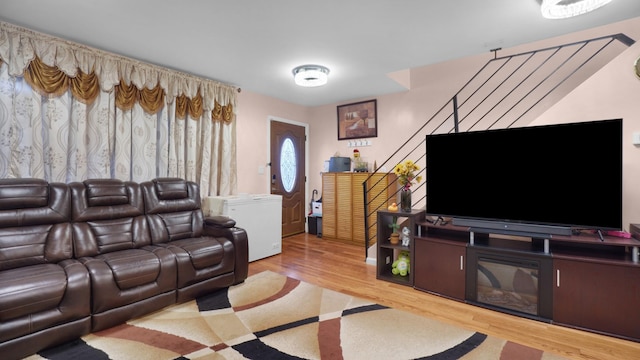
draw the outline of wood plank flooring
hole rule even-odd
[[[571,359],[627,360],[640,359],[640,343],[620,339],[522,318],[458,302],[400,285],[376,279],[375,266],[367,264],[364,260],[364,251],[361,247],[307,234],[300,234],[283,239],[282,253],[250,263],[249,268],[249,275],[268,270],[330,289],[362,298],[381,304],[436,319],[462,327],[561,355]]]

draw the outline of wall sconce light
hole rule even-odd
[[[543,17],[550,19],[563,19],[587,13],[603,6],[613,0],[542,0],[541,10]]]
[[[328,79],[329,69],[323,66],[317,65],[303,65],[294,68],[292,72],[294,76],[295,83],[300,86],[307,87],[314,87],[321,86],[326,84]]]

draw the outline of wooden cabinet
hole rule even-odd
[[[416,289],[433,293],[458,300],[465,300],[465,276],[466,248],[468,241],[468,232],[466,239],[458,236],[450,236],[439,234],[435,234],[435,229],[415,239],[415,278],[414,283]]]
[[[414,254],[415,238],[420,235],[420,229],[417,224],[424,218],[424,210],[413,210],[409,213],[401,212],[392,212],[384,210],[377,212],[377,241],[376,245],[377,253],[377,258],[376,263],[377,269],[376,278],[405,285],[413,286],[415,269],[414,268],[415,259]],[[391,244],[389,238],[392,232],[390,225],[394,221],[394,217],[400,226],[400,232],[405,225],[411,230],[409,246],[403,246],[402,243],[396,244]],[[395,275],[391,272],[393,263],[397,258],[401,251],[408,251],[410,260],[410,268],[407,276]]]
[[[376,214],[375,210],[379,208],[386,209],[388,204],[396,202],[395,198],[388,200],[396,191],[395,174],[379,173],[323,173],[322,178],[322,196],[323,210],[322,233],[323,237],[332,238],[364,246],[366,233],[364,215],[369,212],[369,224],[375,224]],[[363,188],[364,181],[367,181],[368,197],[366,213]],[[375,238],[376,232],[376,226],[369,226],[369,239]],[[367,178],[372,175],[368,182]]]
[[[336,201],[337,194],[336,187],[336,177],[323,174],[322,189],[322,216],[323,218],[321,232],[324,237],[336,238],[337,228],[337,215],[336,210],[337,206]]]
[[[554,275],[553,306],[553,322],[633,339],[637,341],[640,337],[640,266],[634,263],[598,261],[594,257],[590,259],[557,255],[553,259]]]
[[[632,340],[640,342],[640,262],[638,258],[639,240],[605,236],[602,240],[596,233],[586,232],[570,236],[557,236],[547,241],[538,239],[530,240],[504,238],[475,233],[472,245],[469,229],[448,225],[434,225],[425,221],[418,221],[417,226],[423,234],[414,238],[413,259],[414,285],[416,289],[483,306],[487,304],[475,298],[477,282],[467,267],[479,266],[473,259],[482,258],[486,261],[498,261],[508,265],[527,268],[537,260],[538,311],[533,317],[506,307],[494,305],[493,309],[567,326]],[[631,226],[632,233],[640,235],[640,227]],[[527,283],[520,273],[520,286]],[[550,252],[543,251],[548,245]],[[385,261],[379,257],[378,263]]]
[[[360,239],[354,239],[353,234],[353,225],[356,214],[353,207],[356,204],[353,198],[354,192],[353,185],[356,179],[351,174],[339,173],[335,175],[336,179],[335,183],[336,193],[335,201],[336,221],[336,233],[334,237],[343,240],[352,240],[356,242]]]

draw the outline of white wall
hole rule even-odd
[[[584,121],[624,117],[624,143],[623,226],[627,231],[629,223],[640,223],[640,186],[636,184],[640,178],[640,148],[631,145],[631,133],[640,131],[640,79],[636,78],[632,70],[634,60],[640,56],[640,44],[636,43],[541,115],[533,124]],[[347,141],[337,141],[336,106],[343,104],[333,104],[311,108],[306,108],[264,96],[243,91],[239,96],[238,109],[238,158],[239,192],[258,193],[268,192],[268,171],[263,175],[258,175],[257,168],[267,163],[266,153],[268,148],[267,127],[269,115],[309,124],[309,191],[316,189],[321,192],[321,172],[325,160],[337,153],[351,157],[353,148],[347,147]],[[413,133],[426,119],[437,111],[494,54],[485,54],[477,56],[411,70],[411,89],[404,92],[376,97],[378,108],[378,137],[370,139],[374,145],[359,148],[362,157],[369,162],[377,161],[379,165]],[[622,32],[640,41],[640,17],[623,22],[564,37],[509,50],[514,53]],[[371,99],[365,98],[343,102],[348,103]],[[585,168],[585,176],[591,171]]]

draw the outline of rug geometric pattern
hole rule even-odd
[[[139,360],[184,359],[379,359],[508,359],[555,360],[563,358],[542,351],[454,326],[399,310],[385,307],[365,300],[326,289],[268,271],[250,277],[243,283],[187,303],[175,305],[115,327],[85,336],[76,341],[43,351],[26,359],[96,359],[135,359]]]

